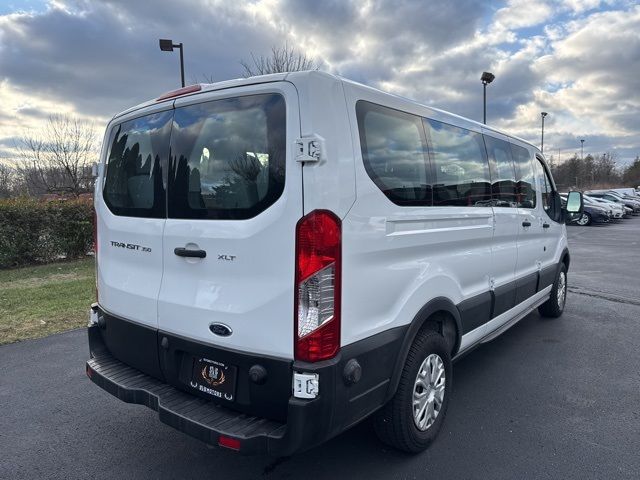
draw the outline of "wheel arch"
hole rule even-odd
[[[397,355],[392,375],[385,399],[385,402],[392,398],[397,389],[400,379],[401,373],[407,357],[409,350],[417,335],[425,326],[438,332],[451,341],[451,357],[453,358],[458,351],[460,346],[462,332],[461,317],[458,309],[454,303],[449,299],[445,297],[438,297],[431,300],[421,308],[409,325]]]
[[[561,254],[560,259],[560,264],[564,264],[566,268],[567,273],[568,272],[570,263],[570,254],[568,248],[565,247]]]

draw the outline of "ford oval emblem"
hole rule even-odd
[[[231,335],[232,333],[232,329],[228,326],[221,323],[212,323],[209,328],[212,333],[218,336],[226,337]]]

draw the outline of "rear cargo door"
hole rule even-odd
[[[163,262],[164,270],[158,305],[160,330],[212,345],[292,359],[293,329],[295,226],[302,213],[302,166],[296,163],[293,154],[294,141],[300,134],[297,91],[290,83],[276,82],[215,92],[177,100],[172,131],[168,181],[168,216],[164,232]]]
[[[95,205],[97,214],[98,264],[98,294],[100,306],[110,313],[149,327],[157,328],[157,303],[163,268],[162,239],[166,218],[166,188],[163,180],[169,153],[169,142],[173,113],[171,103],[146,110],[144,114],[136,112],[113,122],[105,139],[103,175],[96,184]]]

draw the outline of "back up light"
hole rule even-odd
[[[315,210],[301,219],[296,226],[296,274],[295,278],[296,294],[294,311],[295,323],[295,337],[294,348],[296,360],[315,362],[331,358],[338,353],[340,346],[340,305],[341,283],[341,221],[334,213],[324,210]]]

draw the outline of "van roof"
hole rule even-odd
[[[421,103],[403,96],[387,92],[340,76],[317,70],[280,73],[233,79],[207,84],[199,84],[201,89],[186,96],[250,85],[290,80],[293,84],[307,81],[311,78],[324,79],[330,81],[339,81],[350,85],[356,88],[370,91],[380,95],[393,97],[404,103],[433,111],[442,120],[449,119],[453,124],[464,125],[476,130],[492,131],[523,143],[533,148],[540,154],[539,148],[527,141],[514,135],[465,117],[430,106]],[[112,118],[114,119],[158,103],[157,99],[151,99],[117,114]],[[167,98],[164,102],[172,101],[176,98]]]

